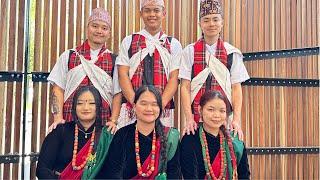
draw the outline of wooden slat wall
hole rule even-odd
[[[32,52],[29,57],[32,62],[29,70],[47,72],[51,70],[60,54],[64,51],[81,44],[86,38],[86,31],[87,19],[92,9],[96,7],[104,7],[110,12],[112,19],[112,26],[111,37],[107,44],[109,49],[117,53],[122,39],[127,35],[140,30],[144,26],[139,14],[139,0],[31,0],[33,14],[30,20],[31,24],[30,29],[31,36],[30,45]],[[315,0],[222,0],[224,7],[224,29],[222,35],[224,39],[237,47],[243,52],[263,51],[307,47],[313,47],[319,45],[319,1]],[[310,146],[319,146],[319,88],[243,86],[243,92],[242,127],[245,134],[245,142],[248,147]],[[23,71],[23,65],[24,57],[23,53],[24,25],[24,0],[0,0],[0,71]],[[257,155],[249,156],[249,160],[253,179],[290,179],[294,178],[319,179],[319,157],[315,155]],[[23,87],[21,83],[12,83],[0,82],[0,96],[5,98],[0,105],[0,134],[1,154],[19,152],[21,108]],[[244,62],[251,77],[288,78],[302,78],[319,79],[319,56],[309,56],[305,57],[274,59]],[[163,23],[163,29],[166,33],[175,37],[180,41],[183,47],[197,40],[201,33],[198,27],[198,0],[164,0],[167,7],[167,16]],[[32,139],[31,152],[38,152],[52,118],[49,112],[49,98],[50,88],[47,83],[33,83],[32,119],[32,137],[25,137]],[[1,165],[0,178],[18,178],[18,165]],[[180,128],[184,126],[183,116],[178,107],[177,109],[175,126]],[[31,179],[35,178],[35,163],[31,168]]]
[[[0,16],[3,18],[0,18],[0,33],[1,31],[0,35],[0,70],[5,70],[7,62],[7,50],[8,52],[7,46],[5,42],[8,42],[7,31],[8,33],[7,26],[8,22],[8,18],[9,16],[7,15],[8,9],[8,2],[6,1],[0,0]],[[0,103],[0,127],[3,127],[4,123],[5,123],[4,119],[5,109],[6,106],[5,103]],[[5,93],[6,83],[2,82],[0,84],[0,96],[5,98]],[[1,154],[4,154],[4,150],[2,146],[3,142],[6,138],[0,138],[1,148],[0,150]],[[4,137],[4,129],[0,128],[0,137]],[[3,165],[1,165],[0,168],[1,168],[0,173],[1,177],[3,174]],[[4,102],[6,101],[1,101]]]
[[[24,0],[16,1],[0,0],[1,7],[0,14],[0,43],[0,71],[23,71],[24,57],[24,46],[23,42],[24,36],[24,16],[25,18]],[[0,105],[0,115],[1,125],[0,129],[1,141],[1,154],[16,153],[21,154],[20,147],[20,140],[21,132],[20,123],[22,108],[23,90],[22,83],[10,82],[0,82],[0,96],[2,97]],[[13,178],[14,179],[18,179],[19,175],[19,164],[5,165],[1,165],[0,174],[3,179]]]
[[[7,12],[8,10],[7,6],[8,6],[6,1],[0,0],[0,16],[3,18],[0,18],[0,32],[3,32],[1,33],[0,34],[0,70],[5,70],[7,62],[7,44],[4,42],[8,42],[7,32],[8,32],[7,28],[8,20]],[[5,107],[5,103],[0,103],[0,127],[3,127],[4,122],[5,123],[2,119],[4,119]],[[6,83],[2,82],[0,82],[0,97],[5,97],[5,91]],[[0,128],[0,137],[4,137],[2,136],[4,135],[3,128]],[[3,143],[4,138],[0,138],[0,144],[2,145]],[[1,154],[5,154],[1,145],[0,153],[1,151]],[[2,171],[0,171],[0,174],[2,174]],[[6,101],[1,101],[4,102]]]
[[[300,146],[319,146],[319,134],[318,129],[319,125],[319,88],[279,87],[260,87],[244,86],[244,90],[243,115],[242,113],[243,122],[242,126],[246,134],[246,142],[247,146],[257,147]],[[318,1],[294,1],[290,0],[274,1],[242,1],[241,22],[238,27],[229,23],[229,27],[236,32],[242,32],[235,34],[236,38],[234,44],[244,52],[286,49],[305,47],[313,47],[319,44],[316,24],[319,20],[317,14]],[[290,179],[302,178],[309,179],[319,179],[318,167],[319,157],[316,155],[284,155],[278,156],[250,156],[252,174],[252,178],[275,179],[273,178]],[[249,72],[250,76],[254,77],[319,79],[319,64],[319,56],[310,56],[306,57],[288,58],[244,62]],[[237,37],[245,34],[241,38],[247,39],[237,46]],[[235,1],[228,1],[231,3],[239,3]]]

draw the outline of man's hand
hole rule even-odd
[[[110,134],[115,134],[117,130],[117,126],[115,122],[111,121],[110,121],[106,122],[106,124],[107,128],[108,126],[107,131],[110,131],[112,133]]]
[[[183,131],[183,135],[188,134],[186,135],[190,135],[190,131],[192,134],[195,134],[196,129],[197,131],[198,126],[196,122],[192,119],[193,120],[188,120]]]
[[[236,136],[238,134],[239,139],[242,141],[243,141],[244,135],[243,136],[243,131],[242,131],[239,121],[241,120],[237,120],[233,119],[232,123],[230,124],[230,128],[233,132],[234,130],[234,136]]]
[[[65,120],[61,118],[62,119],[55,120],[52,125],[48,128],[48,134],[54,129],[58,126],[57,125],[66,123],[65,122]]]

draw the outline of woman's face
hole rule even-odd
[[[217,98],[209,100],[203,107],[201,107],[200,111],[202,115],[202,119],[204,124],[208,127],[213,128],[218,128],[226,121],[227,115],[226,109],[226,105],[224,101],[218,98]]]
[[[76,113],[78,118],[80,122],[90,122],[95,120],[96,116],[96,105],[95,100],[93,95],[90,91],[86,91],[80,95],[77,101],[76,108]]]
[[[146,91],[142,93],[134,106],[137,118],[138,121],[142,121],[145,123],[153,123],[159,116],[160,112],[160,108],[157,102],[157,100],[155,96],[152,92],[148,91]]]
[[[223,20],[221,14],[210,14],[201,18],[199,23],[202,31],[204,33],[205,37],[214,37],[218,36],[222,29],[223,25]]]

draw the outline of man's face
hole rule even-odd
[[[146,5],[148,6],[144,6],[141,11],[141,18],[143,19],[145,26],[146,29],[150,29],[154,30],[155,29],[159,29],[161,26],[162,20],[164,19],[165,15],[165,10],[162,6],[154,5]]]
[[[221,14],[209,14],[211,15],[207,15],[201,18],[199,23],[203,33],[204,33],[205,36],[210,37],[214,37],[219,36],[219,34],[221,31],[223,27],[223,20]]]
[[[96,46],[100,46],[104,44],[110,37],[110,28],[107,23],[99,20],[96,20],[89,23],[87,29],[87,35],[89,43],[90,44]]]

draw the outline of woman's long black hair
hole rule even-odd
[[[142,94],[147,91],[148,91],[154,94],[156,98],[157,104],[159,106],[160,110],[159,116],[157,118],[155,122],[155,126],[156,134],[157,137],[160,137],[160,164],[166,164],[167,158],[166,148],[167,144],[167,140],[166,136],[164,132],[164,127],[161,122],[160,119],[160,118],[162,114],[162,97],[160,93],[154,86],[150,85],[144,85],[137,89],[135,94],[134,103],[138,103],[137,102]],[[162,167],[159,171],[159,173],[163,173],[166,172],[166,166],[162,166]]]
[[[98,144],[102,128],[102,122],[101,113],[102,101],[101,96],[98,90],[93,86],[82,86],[77,89],[73,98],[72,107],[72,116],[74,121],[82,128],[83,128],[81,124],[78,119],[78,117],[76,113],[76,108],[79,97],[80,96],[84,93],[87,92],[91,92],[93,95],[95,101],[96,111],[95,128],[95,132],[94,149],[95,151]]]

